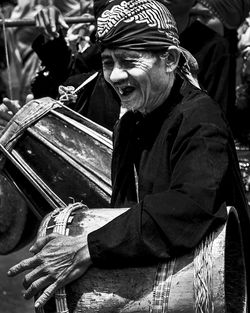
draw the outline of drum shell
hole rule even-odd
[[[77,201],[81,201],[91,207],[109,207],[111,192],[111,180],[110,176],[112,147],[111,132],[87,119],[66,107],[59,105],[59,107],[51,110],[23,130],[21,134],[10,147],[6,148],[1,145],[1,173],[6,178],[14,194],[18,193],[21,202],[25,203],[21,218],[22,225],[17,229],[0,237],[0,241],[7,236],[12,237],[11,245],[4,250],[0,249],[0,254],[12,252],[18,246],[21,240],[29,241],[38,228],[39,223],[34,223],[34,218],[40,222],[45,215],[57,207]],[[57,103],[54,99],[43,98],[32,102],[22,109],[29,115],[29,107],[49,101]],[[5,197],[4,202],[3,214],[7,219],[11,205]],[[30,224],[37,228],[29,235],[26,231],[25,236],[30,238],[23,238],[23,232]],[[33,212],[27,215],[27,210]],[[28,221],[28,215],[33,217]],[[14,117],[13,123],[17,122]],[[19,231],[22,227],[23,231]]]
[[[101,207],[109,205],[111,192],[110,167],[112,148],[111,140],[98,132],[101,128],[96,126],[95,133],[90,127],[95,125],[83,117],[78,116],[66,108],[62,108],[55,111],[50,112],[35,124],[26,130],[11,151],[12,155],[17,155],[23,167],[28,169],[33,177],[37,176],[46,186],[42,186],[52,198],[53,193],[65,203],[67,204],[74,201],[81,201],[90,207]],[[6,165],[7,173],[9,169],[9,164],[7,160]],[[42,194],[41,188],[36,185],[39,193]],[[20,189],[25,190],[24,186],[20,184]],[[31,199],[33,203],[36,203],[36,199]],[[29,198],[32,196],[25,192]],[[17,178],[18,184],[21,179]],[[24,174],[24,180],[27,178]],[[97,138],[93,137],[97,134]],[[98,134],[101,139],[99,141]]]
[[[203,312],[209,313],[214,312],[245,312],[246,276],[244,258],[238,219],[235,210],[231,210],[226,224],[207,237],[195,250],[174,260],[170,260],[174,265],[172,271],[167,271],[165,284],[169,284],[169,290],[164,302],[168,312],[176,313],[181,312],[189,313],[200,312],[197,308],[203,308]],[[81,278],[66,287],[67,301],[69,312],[97,312],[101,313],[112,312],[125,312],[134,313],[154,311],[155,276],[159,269],[157,263],[155,266],[114,269],[101,269],[93,267]],[[124,211],[113,209],[91,209],[86,211],[79,210],[70,216],[67,228],[67,234],[72,235],[86,234],[102,226]],[[53,299],[45,307],[45,313],[52,313],[54,308]],[[50,219],[47,234],[53,231],[53,219]],[[209,273],[205,272],[210,269]]]

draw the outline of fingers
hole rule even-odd
[[[62,27],[68,29],[68,26],[63,17],[59,9],[52,5],[50,5],[40,11],[39,11],[35,17],[35,21],[36,25],[39,29],[46,36],[50,39],[58,38],[59,36],[58,30]]]
[[[26,259],[17,264],[10,268],[7,274],[8,276],[12,277],[17,275],[26,270],[34,268],[39,263],[37,258],[35,257],[37,256],[33,256],[33,257]]]
[[[33,297],[38,294],[41,290],[45,289],[49,284],[49,278],[47,275],[46,277],[42,277],[36,280],[31,284],[27,290],[24,295],[24,298],[28,300],[29,299]]]
[[[42,237],[38,239],[37,240],[29,250],[32,253],[36,254],[50,241],[57,237],[58,235],[57,233],[53,233],[51,234],[50,234],[46,236]]]
[[[3,102],[0,106],[0,126],[6,126],[7,122],[9,122],[11,119],[18,111],[21,107],[18,100],[11,100],[8,98],[3,98]],[[32,100],[34,98],[32,94],[28,94],[26,98],[26,102],[28,102]]]
[[[23,287],[27,290],[35,281],[39,279],[43,276],[48,276],[48,273],[45,274],[47,275],[43,275],[43,273],[45,273],[43,264],[42,264],[38,266],[37,267],[27,274],[25,276],[23,280]]]
[[[51,39],[55,38],[54,33],[51,29],[51,22],[52,24],[53,26],[53,21],[50,20],[49,14],[46,8],[46,11],[42,10],[39,16],[39,24],[40,22],[39,28],[44,34],[46,36],[50,39],[53,40]]]
[[[44,290],[37,300],[36,300],[35,304],[35,308],[37,308],[41,307],[53,296],[56,291],[56,290],[60,288],[58,282],[58,281],[52,284]]]
[[[15,100],[11,100],[7,98],[5,98],[4,97],[3,102],[0,106],[0,111],[1,125],[5,126],[7,123],[19,109],[20,107],[19,102]]]
[[[0,134],[3,129],[4,128],[5,128],[8,122],[5,120],[1,118],[1,113],[0,116]]]
[[[49,300],[56,290],[70,283],[84,274],[92,264],[89,253],[88,246],[82,242],[86,241],[86,236],[67,237],[56,233],[53,233],[45,237],[39,238],[35,244],[29,249],[33,252],[40,252],[32,258],[23,261],[10,269],[8,275],[10,276],[14,276],[24,270],[32,268],[32,271],[26,274],[23,283],[26,290],[24,297],[28,299],[42,292],[42,293],[37,300],[35,306],[38,307],[42,306]],[[55,240],[49,243],[53,238]]]
[[[7,109],[6,107],[1,105],[0,108],[0,116],[3,120],[7,122],[13,117],[13,113],[8,111],[8,107]]]
[[[53,34],[57,33],[57,29],[56,24],[58,21],[57,19],[59,16],[56,10],[53,9],[53,7],[49,7],[48,9],[49,15],[48,13],[49,17],[48,18],[49,20],[51,32]]]
[[[56,290],[57,290],[77,279],[87,271],[91,264],[91,262],[88,262],[80,268],[76,269],[69,268],[61,273],[59,278],[57,278],[55,282],[48,286],[42,293],[35,303],[35,307],[37,308],[42,306],[55,294]],[[37,294],[37,289],[33,291],[32,292],[33,295]],[[42,284],[46,282],[45,280],[40,282],[38,283]],[[41,284],[38,289],[41,290]]]
[[[19,110],[21,106],[20,105],[18,100],[11,100],[7,98],[4,98],[3,101],[3,103],[8,109],[10,111],[14,114]]]
[[[59,15],[58,21],[61,26],[66,29],[70,28],[69,27],[62,15]]]
[[[35,17],[35,22],[36,26],[39,30],[39,31],[43,33],[45,32],[45,28],[43,20],[42,11],[40,11],[40,13],[39,11]]]
[[[26,103],[27,103],[32,100],[34,99],[34,95],[32,94],[28,94],[26,98]]]

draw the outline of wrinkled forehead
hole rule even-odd
[[[146,58],[154,56],[154,53],[149,51],[144,51],[132,50],[124,49],[116,48],[118,49],[113,49],[105,48],[101,55],[102,57],[102,59],[113,58],[118,58],[116,59],[123,58],[135,58],[133,59],[140,58]]]

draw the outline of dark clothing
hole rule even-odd
[[[181,45],[193,54],[197,61],[199,66],[198,79],[200,84],[216,102],[218,102],[227,116],[230,112],[235,103],[235,80],[236,72],[235,55],[230,54],[230,48],[227,39],[223,37],[208,27],[198,21],[196,21],[189,26],[180,36]]]
[[[112,169],[113,192],[112,203],[115,207],[125,207],[132,206],[129,210],[101,228],[89,234],[88,241],[90,254],[94,265],[101,267],[116,267],[134,265],[143,265],[187,253],[196,246],[209,231],[225,221],[226,214],[225,205],[233,205],[238,212],[242,227],[247,260],[250,265],[248,243],[249,239],[250,223],[246,200],[243,189],[233,139],[222,112],[214,101],[204,92],[188,84],[180,90],[179,83],[177,80],[169,97],[165,103],[144,117],[130,112],[126,113],[117,124],[114,133],[114,145]],[[133,164],[135,164],[138,175],[139,203],[136,203],[136,194],[133,188],[135,181],[133,177]]]
[[[68,106],[79,113],[102,126],[112,131],[116,122],[119,118],[120,110],[120,106],[119,99],[116,93],[112,87],[106,82],[101,71],[98,76],[90,83],[86,85],[80,93],[79,92],[78,98],[76,103],[69,103]],[[80,81],[81,83],[89,77],[89,74],[80,74],[78,75],[69,77],[69,79],[64,83],[67,85],[78,87]]]
[[[46,41],[44,36],[40,35],[34,41],[31,48],[35,51],[42,63],[46,68],[52,76],[58,83],[58,85],[62,84],[69,76],[101,70],[101,59],[99,51],[96,45],[92,45],[82,53],[73,54],[70,48],[67,44],[62,33],[59,38],[50,41]]]

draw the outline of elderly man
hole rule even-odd
[[[199,86],[195,77],[196,63],[191,54],[180,46],[175,21],[162,0],[120,0],[106,1],[100,0],[95,2],[95,12],[97,19],[97,37],[102,53],[103,72],[106,80],[113,87],[120,99],[122,107],[127,111],[117,123],[114,133],[114,148],[112,164],[112,180],[113,184],[112,207],[131,207],[127,211],[104,226],[88,235],[87,242],[82,236],[70,237],[53,234],[38,240],[30,249],[34,256],[19,263],[9,270],[9,275],[13,276],[25,270],[31,270],[25,277],[24,285],[27,290],[24,297],[29,298],[43,290],[34,306],[40,307],[51,297],[55,290],[84,274],[92,264],[98,267],[117,267],[137,265],[144,266],[186,253],[195,247],[208,232],[226,220],[226,205],[235,205],[241,221],[246,258],[246,264],[250,264],[248,246],[250,223],[233,141],[228,125],[219,107]]]

